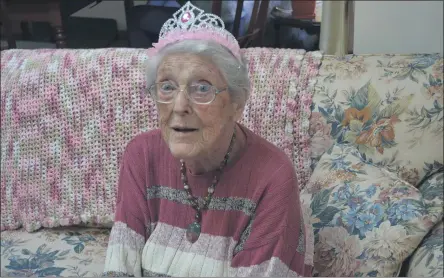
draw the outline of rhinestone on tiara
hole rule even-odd
[[[193,39],[201,39],[214,41],[226,47],[240,60],[240,47],[235,37],[230,32],[225,29],[225,25],[222,19],[214,14],[206,13],[189,2],[188,2],[173,14],[173,18],[168,19],[163,25],[160,32],[158,43],[154,43],[153,48],[149,51],[153,54],[157,52],[168,44],[176,42],[180,40]]]

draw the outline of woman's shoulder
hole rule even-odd
[[[160,129],[156,129],[145,132],[139,133],[128,142],[125,149],[125,153],[131,154],[150,153],[156,150],[159,150],[163,143],[162,137]]]
[[[283,201],[284,197],[297,191],[299,185],[298,184],[296,173],[292,162],[286,153],[272,143],[251,131],[247,130],[247,140],[249,144],[241,163],[236,168],[237,173],[233,173],[238,177],[237,179],[242,181],[248,188],[245,192],[253,200],[257,202],[267,196],[274,196],[267,199]],[[281,203],[280,205],[285,205]]]
[[[247,129],[250,142],[247,152],[246,159],[247,163],[251,165],[253,170],[257,175],[273,181],[295,179],[295,172],[293,164],[291,160],[286,153],[272,143],[258,135]]]
[[[292,163],[290,159],[286,153],[275,145],[262,137],[256,134],[252,131],[244,127],[244,129],[246,132],[248,139],[249,150],[253,157],[263,157],[267,159],[259,161],[258,162],[268,163],[272,163],[292,167]]]

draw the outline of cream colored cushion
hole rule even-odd
[[[310,217],[309,221],[314,229],[315,241],[314,264],[314,274],[320,276],[339,276],[346,277],[375,276],[392,277],[397,275],[404,260],[414,251],[431,228],[442,218],[443,208],[442,198],[427,199],[423,193],[408,183],[403,181],[386,169],[363,162],[360,152],[352,145],[339,145],[335,145],[322,156],[307,186],[301,192],[301,197],[304,207],[308,207]],[[431,192],[437,188],[430,188]]]

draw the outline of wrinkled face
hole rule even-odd
[[[209,104],[197,104],[192,102],[188,97],[186,93],[186,85],[206,84],[214,86],[218,89],[224,89],[228,86],[219,71],[211,61],[203,57],[193,54],[172,54],[165,57],[158,68],[156,82],[163,82],[168,81],[179,87],[183,90],[178,93],[172,103],[157,103],[162,133],[163,138],[168,145],[174,157],[181,159],[197,159],[208,156],[218,150],[222,146],[226,149],[226,142],[230,140],[235,123],[242,113],[237,104],[233,103],[227,90],[217,94],[213,102]]]

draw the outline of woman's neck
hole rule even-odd
[[[220,167],[221,162],[223,161],[226,154],[228,150],[231,139],[230,135],[228,142],[222,147],[218,148],[214,151],[198,159],[194,160],[185,160],[185,164],[189,172],[190,172],[194,175],[198,175],[213,171]],[[236,123],[236,138],[232,147],[227,165],[236,161],[243,149],[246,143],[246,137],[244,133],[240,127]]]

